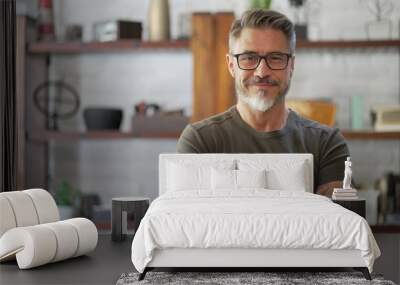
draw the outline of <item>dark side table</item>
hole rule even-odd
[[[365,218],[366,216],[366,203],[365,199],[358,199],[356,200],[331,200],[335,203],[338,204],[347,209],[356,213],[362,217]]]
[[[125,240],[127,235],[136,233],[139,226],[141,220],[144,216],[148,208],[150,203],[150,199],[146,197],[121,197],[117,198],[112,198],[112,241],[121,241]],[[132,228],[128,227],[133,224]]]

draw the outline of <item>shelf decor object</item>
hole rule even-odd
[[[123,111],[119,108],[93,107],[89,107],[84,109],[83,114],[85,123],[87,130],[91,131],[96,130],[94,131],[111,130],[119,130],[122,120],[123,115]]]
[[[73,187],[67,180],[63,180],[57,188],[55,194],[55,198],[58,209],[62,220],[69,219],[74,217],[76,213],[76,208],[78,200],[80,199],[81,193],[80,189]]]
[[[318,122],[333,127],[336,121],[336,106],[333,102],[326,100],[320,100],[298,99],[287,99],[286,103],[288,107],[304,117]]]
[[[392,38],[392,31],[393,29],[391,20],[389,18],[394,6],[392,0],[369,0],[365,2],[370,12],[374,15],[375,19],[374,21],[368,22],[366,24],[367,39],[388,39]]]
[[[40,40],[47,41],[54,41],[55,37],[54,21],[53,10],[53,4],[52,0],[39,0],[38,6],[38,19],[39,23],[38,28],[38,35],[40,39]]]
[[[360,95],[352,95],[350,99],[351,119],[351,128],[354,130],[359,130],[363,129],[363,113],[364,115],[363,106],[363,97]]]
[[[39,85],[34,91],[34,105],[40,112],[46,116],[48,129],[54,130],[58,130],[58,120],[71,118],[73,116],[78,112],[80,105],[80,98],[78,92],[70,85],[62,81],[46,81]]]
[[[177,139],[180,134],[189,122],[189,118],[185,116],[181,115],[162,115],[156,114],[152,116],[138,115],[134,115],[132,118],[132,132],[133,136],[139,137],[154,136],[176,136]]]
[[[250,7],[253,9],[270,9],[270,7],[272,0],[252,0],[251,3]]]
[[[322,33],[323,35],[321,24],[320,24],[322,19],[321,16],[321,9],[322,3],[320,2],[324,0],[314,0],[312,1],[307,1],[305,5],[305,17],[307,24],[307,39],[311,41],[318,41],[321,37]]]
[[[372,120],[374,127],[375,131],[398,132],[400,131],[400,104],[396,105],[384,105],[375,107],[371,112],[372,116]]]
[[[103,22],[95,23],[94,28],[94,37],[96,41],[104,42],[111,41],[115,41],[123,39],[142,39],[142,23],[135,21],[117,20],[115,21],[107,21]]]
[[[306,39],[307,37],[307,23],[305,18],[305,14],[306,8],[305,8],[307,0],[289,0],[289,3],[293,10],[293,21],[295,26],[296,38],[299,39]]]
[[[169,4],[169,0],[151,0],[149,5],[148,24],[148,35],[149,41],[164,41],[170,39],[170,27]]]

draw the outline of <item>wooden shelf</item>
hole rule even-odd
[[[28,46],[28,52],[37,54],[48,53],[78,53],[101,52],[120,50],[125,50],[127,51],[139,49],[188,49],[190,45],[190,42],[186,40],[162,41],[158,42],[152,42],[136,40],[118,40],[120,41],[104,42],[90,42],[86,43],[78,42],[39,42],[33,43]]]
[[[120,50],[151,49],[190,49],[190,40],[178,40],[154,42],[135,40],[118,40],[120,41],[104,42],[90,42],[86,43],[80,42],[39,42],[33,43],[28,46],[28,52],[38,54],[47,53],[77,53],[102,52]],[[302,49],[306,49],[343,48],[374,48],[395,47],[400,48],[400,40],[388,40],[350,41],[313,41],[299,40],[297,43],[297,48]]]
[[[133,139],[138,138],[161,139],[175,139],[179,138],[181,131],[173,132],[144,133],[136,134],[132,132],[108,131],[71,132],[73,131],[66,132],[59,131],[47,131],[43,132],[35,132],[28,135],[28,138],[35,141],[62,140],[98,139]],[[351,131],[345,130],[341,132],[346,139],[351,140],[400,140],[400,132],[378,132],[366,130],[364,131]]]
[[[364,130],[356,131],[346,130],[342,130],[341,132],[346,139],[351,140],[400,140],[400,132],[379,132],[371,130]]]
[[[46,141],[70,141],[86,139],[99,139],[104,140],[127,139],[147,139],[145,138],[154,139],[176,139],[180,137],[180,132],[169,132],[135,134],[131,132],[109,131],[100,131],[78,132],[72,132],[50,131],[44,132],[35,132],[31,134],[28,134],[28,139],[41,142]]]
[[[328,48],[333,48],[337,49],[346,48],[378,48],[395,47],[400,48],[400,40],[376,40],[354,41],[312,41],[298,40],[296,47],[300,49],[313,48],[317,49]]]

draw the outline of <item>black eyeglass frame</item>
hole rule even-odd
[[[265,61],[267,66],[272,70],[284,70],[287,68],[290,58],[294,57],[293,56],[293,54],[280,52],[274,52],[268,53],[264,55],[263,56],[253,52],[243,52],[245,53],[234,54],[230,54],[235,57],[237,62],[238,67],[242,70],[246,70],[248,71],[257,69],[260,64],[262,59],[266,60]],[[247,68],[242,68],[239,63],[239,56],[243,55],[247,55],[245,54],[256,55],[257,55],[259,59],[257,64],[254,68],[250,68],[246,69]],[[281,68],[271,68],[270,64],[268,62],[268,57],[272,55],[277,55],[277,54],[281,55],[285,55],[287,58],[285,67]]]

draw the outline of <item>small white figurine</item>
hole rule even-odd
[[[343,181],[343,189],[352,189],[351,184],[352,172],[351,165],[352,167],[352,162],[350,161],[350,157],[347,157],[347,159],[345,162],[344,180]]]

